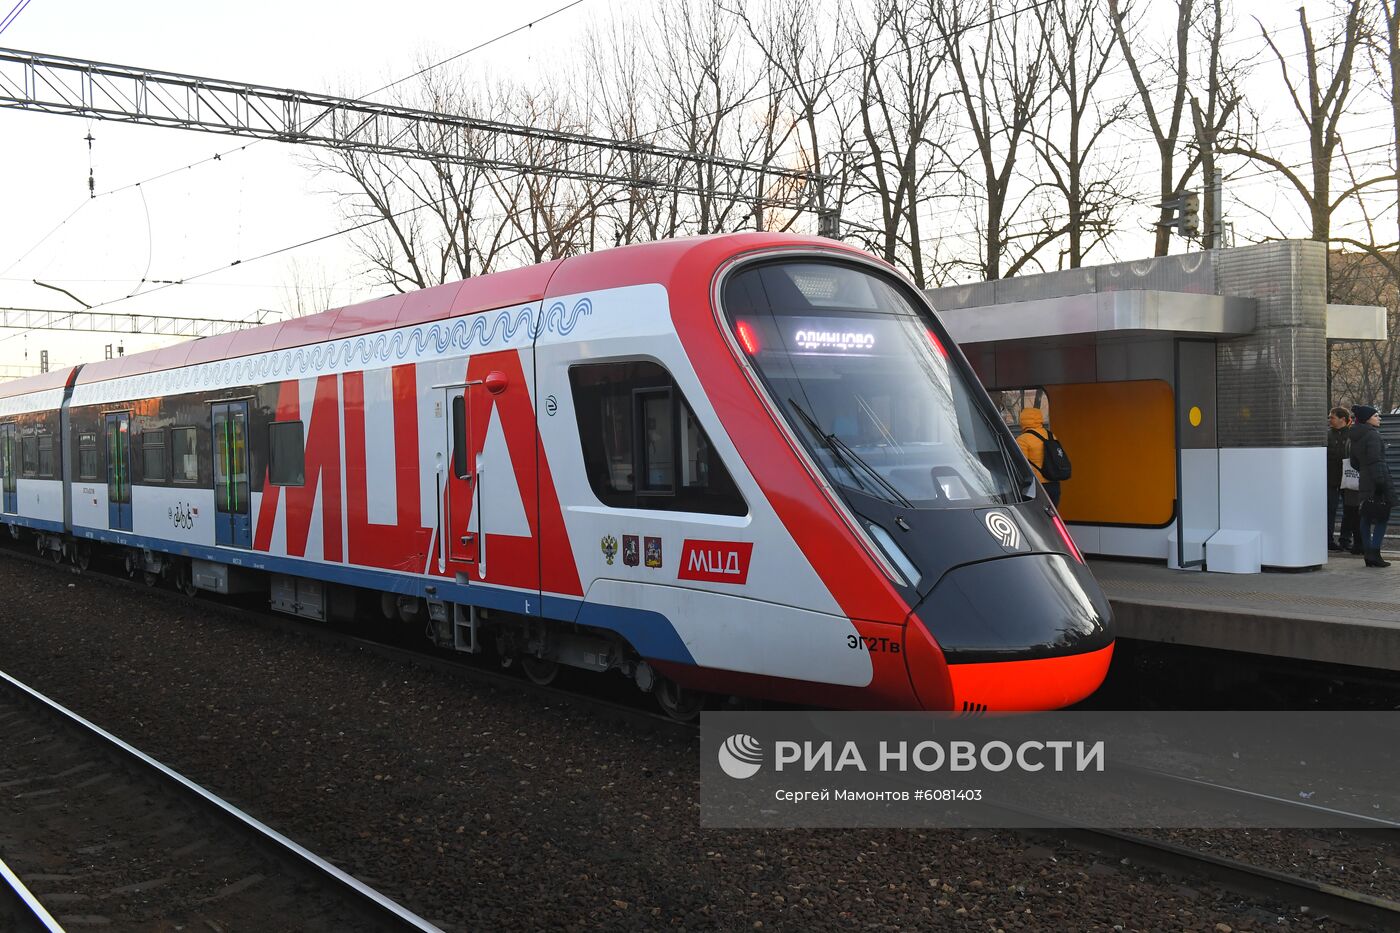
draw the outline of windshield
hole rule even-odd
[[[724,287],[724,308],[741,346],[763,378],[775,402],[831,482],[909,508],[957,508],[1018,501],[1030,477],[1019,477],[1018,462],[994,423],[981,386],[970,385],[908,299],[892,282],[859,268],[818,261],[780,261],[753,266],[734,275]]]

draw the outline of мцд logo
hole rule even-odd
[[[1021,546],[1022,535],[1014,520],[1006,512],[999,510],[991,510],[984,514],[983,521],[989,532],[1003,547],[1009,550],[1019,550]]]
[[[719,763],[725,774],[734,779],[745,779],[751,777],[760,770],[763,758],[762,745],[758,740],[747,734],[739,733],[730,736],[721,746],[718,752]]]

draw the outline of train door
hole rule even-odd
[[[481,446],[473,442],[470,408],[471,386],[453,386],[445,389],[446,398],[447,428],[446,448],[449,452],[445,484],[445,505],[446,519],[444,533],[448,560],[476,565],[478,577],[485,577],[484,557],[481,553],[480,517],[482,496],[480,458],[472,455]]]
[[[213,403],[211,415],[214,473],[216,545],[251,548],[252,542],[249,471],[248,426],[249,408],[247,400]]]
[[[130,412],[114,412],[105,415],[107,485],[109,508],[109,529],[131,531],[132,525],[132,505],[130,471],[131,467],[130,446]]]
[[[13,423],[0,424],[0,490],[4,490],[0,498],[0,511],[10,514],[17,514],[17,474],[18,470],[17,459],[17,425]]]

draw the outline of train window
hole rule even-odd
[[[655,362],[636,362],[576,365],[569,370],[586,473],[598,499],[608,506],[737,515],[747,514],[747,506],[697,418],[668,373]]]
[[[49,435],[39,435],[37,439],[37,455],[38,459],[37,470],[37,475],[42,478],[53,478],[55,474],[53,448],[53,438]]]
[[[675,422],[670,389],[635,390],[638,438],[637,451],[641,459],[638,489],[639,494],[648,495],[658,494],[671,495],[675,494],[674,446]]]
[[[452,462],[454,475],[459,479],[470,479],[467,430],[466,429],[466,411],[464,395],[456,395],[452,401],[452,423],[453,439]]]
[[[282,486],[303,486],[305,481],[304,427],[301,421],[274,422],[269,425],[269,480],[272,484]]]
[[[96,480],[98,476],[98,451],[96,434],[90,433],[79,434],[78,445],[78,457],[77,472],[79,480]]]
[[[162,483],[168,480],[165,431],[161,429],[144,431],[141,436],[142,481],[152,483]]]
[[[184,484],[193,484],[198,482],[199,478],[196,429],[192,427],[182,427],[171,430],[171,442],[173,477],[174,482]]]
[[[21,448],[22,459],[21,464],[21,472],[24,477],[35,477],[38,473],[39,456],[38,451],[38,438],[32,434],[22,437]]]

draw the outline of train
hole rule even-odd
[[[0,523],[47,555],[86,567],[98,554],[154,585],[267,600],[272,609],[323,622],[371,616],[421,628],[436,645],[494,658],[545,684],[566,667],[626,676],[676,718],[691,718],[718,696],[845,709],[926,709],[976,714],[1066,707],[1091,694],[1104,679],[1114,646],[1110,605],[1000,416],[924,296],[890,265],[836,240],[748,232],[631,245],[479,277],[0,384]]]

